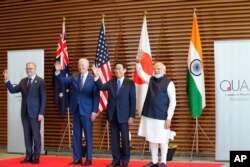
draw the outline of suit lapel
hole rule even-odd
[[[38,80],[37,75],[36,75],[32,82],[30,87],[28,92],[27,86],[28,84],[28,78],[27,76],[26,83],[26,91],[27,93],[30,92],[33,88],[35,85],[36,83],[37,85]]]
[[[25,85],[25,90],[28,95],[28,78],[27,76],[25,83],[25,84],[24,87]]]
[[[111,92],[115,98],[116,95],[117,97],[117,92],[116,94],[117,90],[117,79],[112,79],[110,83],[111,85]]]
[[[76,79],[77,79],[77,84],[78,82],[77,86],[78,84],[78,90],[82,91],[81,90],[81,83],[80,76],[81,78],[81,73],[79,73],[79,74]]]

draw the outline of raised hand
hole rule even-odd
[[[61,65],[59,61],[57,61],[54,63],[55,69],[58,73],[61,69]]]
[[[94,73],[95,77],[99,77],[99,68],[97,68],[93,63],[92,67],[93,75]]]
[[[6,68],[3,72],[4,78],[6,80],[8,80],[8,70]]]

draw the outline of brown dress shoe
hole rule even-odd
[[[33,159],[32,161],[32,157],[26,157],[21,161],[19,162],[22,163],[32,163]]]
[[[86,160],[83,164],[83,166],[88,166],[92,165],[92,161],[90,160]]]

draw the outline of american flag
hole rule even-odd
[[[95,62],[96,66],[100,69],[100,79],[103,84],[107,82],[111,79],[112,75],[110,65],[108,51],[105,36],[105,32],[104,21],[102,21],[100,30],[98,42],[97,46]],[[108,92],[106,91],[101,91],[100,94],[100,98],[98,112],[100,112],[106,109],[107,102],[108,98]]]
[[[58,47],[56,53],[55,62],[59,61],[61,65],[61,72],[60,72],[63,77],[67,77],[69,74],[69,59],[65,37],[65,21],[63,21],[62,32],[60,35],[58,43]],[[61,114],[64,114],[66,110],[69,105],[69,88],[63,84],[61,84],[59,80],[56,78],[54,72],[53,74],[53,78],[54,94],[55,102],[58,109]],[[54,70],[55,72],[55,69]]]

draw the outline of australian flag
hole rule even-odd
[[[60,81],[56,76],[55,78],[55,73],[53,73],[53,79],[54,93],[54,97],[56,105],[58,109],[61,114],[64,114],[67,109],[69,106],[69,87],[60,82]],[[62,33],[59,38],[57,51],[56,52],[55,62],[60,62],[61,66],[61,70],[60,72],[63,77],[67,77],[69,74],[69,58],[67,50],[67,46],[65,38],[65,24],[63,21],[63,29]],[[54,70],[55,72],[55,67]]]

